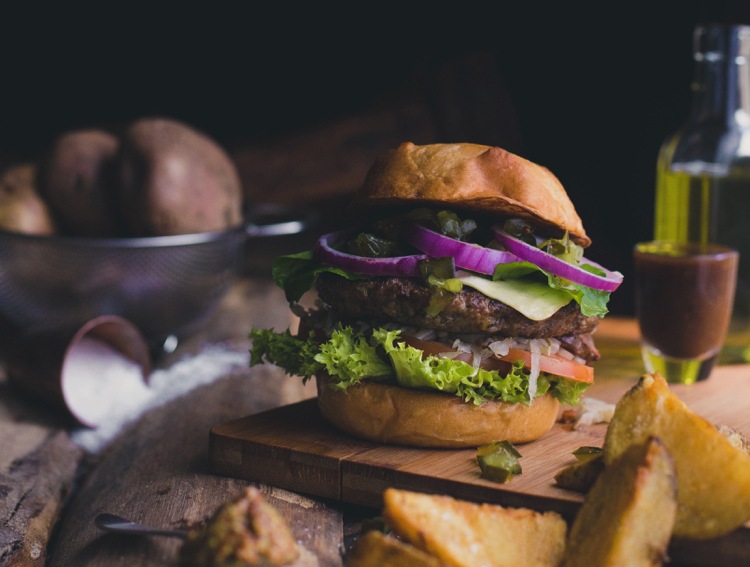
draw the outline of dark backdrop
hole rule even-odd
[[[260,11],[252,2],[231,10],[218,5],[155,11],[112,6],[80,15],[64,10],[5,15],[1,44],[5,79],[0,87],[0,158],[9,161],[39,154],[62,131],[79,127],[117,125],[144,115],[167,115],[189,122],[228,145],[259,144],[309,126],[369,110],[416,92],[431,105],[437,119],[439,141],[465,141],[502,145],[552,169],[566,186],[594,243],[588,255],[628,275],[633,242],[651,237],[655,162],[659,144],[687,115],[691,74],[691,32],[697,21],[722,20],[750,23],[749,2],[714,1],[710,3],[669,2],[631,3],[587,2],[526,3],[522,9],[504,2],[437,5],[354,3],[335,10],[309,4],[304,9],[288,5]],[[632,293],[626,284],[610,304],[614,312],[632,313]]]

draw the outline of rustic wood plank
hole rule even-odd
[[[211,429],[209,443],[211,470],[216,473],[245,479],[250,472],[256,481],[274,484],[292,490],[325,498],[340,500],[340,462],[348,456],[370,448],[370,444],[360,442],[338,432],[321,420],[315,400],[288,405],[272,412],[261,413],[252,418],[246,418],[215,426]],[[246,443],[245,439],[268,439],[267,443]]]
[[[65,417],[47,413],[22,399],[0,379],[0,455],[0,565],[35,566],[44,564],[48,544],[56,522],[68,496],[72,491],[78,467],[84,459],[84,452],[74,444],[63,428]]]

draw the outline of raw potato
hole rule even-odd
[[[217,231],[238,226],[242,223],[242,189],[236,167],[224,150],[212,139],[185,124],[169,119],[145,118],[132,123],[123,136],[117,172],[120,180],[120,203],[130,236],[156,236]]]
[[[396,538],[387,536],[381,532],[375,531],[369,531],[358,539],[348,556],[348,567],[444,567],[445,563],[421,550]]]
[[[634,387],[624,395],[618,403],[604,441],[605,470],[632,445],[642,443],[652,436],[660,438],[674,459],[678,485],[678,511],[674,529],[674,536],[698,539],[713,538],[729,533],[750,519],[750,456],[734,445],[719,429],[687,407],[670,389],[663,377],[657,373],[644,375]]]
[[[603,471],[587,495],[571,527],[561,567],[616,566],[661,566],[667,558],[667,551],[677,510],[677,495],[674,462],[664,446],[657,438],[649,438],[644,443],[632,445]]]
[[[541,566],[557,566],[564,552],[567,525],[562,517],[554,512],[542,513],[522,508],[505,508],[498,505],[474,503],[455,499],[446,495],[432,495],[389,488],[384,493],[383,517],[387,525],[400,537],[451,566],[470,567],[479,565],[508,566],[530,565]]]
[[[36,165],[32,163],[25,163],[13,166],[6,170],[0,179],[0,228],[8,231],[39,235],[52,235],[56,233],[56,224],[48,207],[38,193],[36,185],[37,169]]]
[[[119,139],[104,130],[91,129],[68,132],[57,138],[40,165],[40,193],[51,208],[65,233],[70,235],[94,237],[113,237],[121,235],[122,227],[117,212],[116,192],[112,168],[119,146]]]

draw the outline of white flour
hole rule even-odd
[[[91,423],[93,427],[80,426],[70,433],[74,442],[91,453],[98,453],[127,424],[133,421],[146,411],[178,397],[198,386],[209,383],[239,368],[247,368],[249,364],[249,352],[230,350],[219,345],[211,345],[196,355],[182,359],[168,368],[153,371],[146,385],[137,365],[109,345],[96,339],[84,337],[69,354],[64,368],[63,385],[68,405],[83,421]]]

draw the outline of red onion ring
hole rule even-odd
[[[333,248],[332,244],[341,241],[346,235],[347,231],[338,231],[321,236],[317,242],[314,253],[319,260],[337,268],[361,274],[376,276],[389,276],[416,277],[420,276],[419,262],[427,259],[427,255],[416,255],[381,258],[363,257],[342,252]]]
[[[487,275],[493,275],[495,268],[498,264],[512,262],[521,260],[517,256],[509,252],[480,246],[476,244],[464,242],[441,234],[416,224],[411,224],[404,229],[404,236],[409,243],[430,256],[435,257],[453,257],[456,267]]]
[[[497,227],[493,227],[497,240],[518,257],[533,263],[543,270],[560,277],[591,288],[603,291],[611,292],[616,290],[623,280],[623,275],[618,272],[609,271],[598,264],[585,258],[581,259],[580,264],[589,264],[605,272],[606,276],[599,276],[567,262],[534,246],[528,244],[510,235]]]

